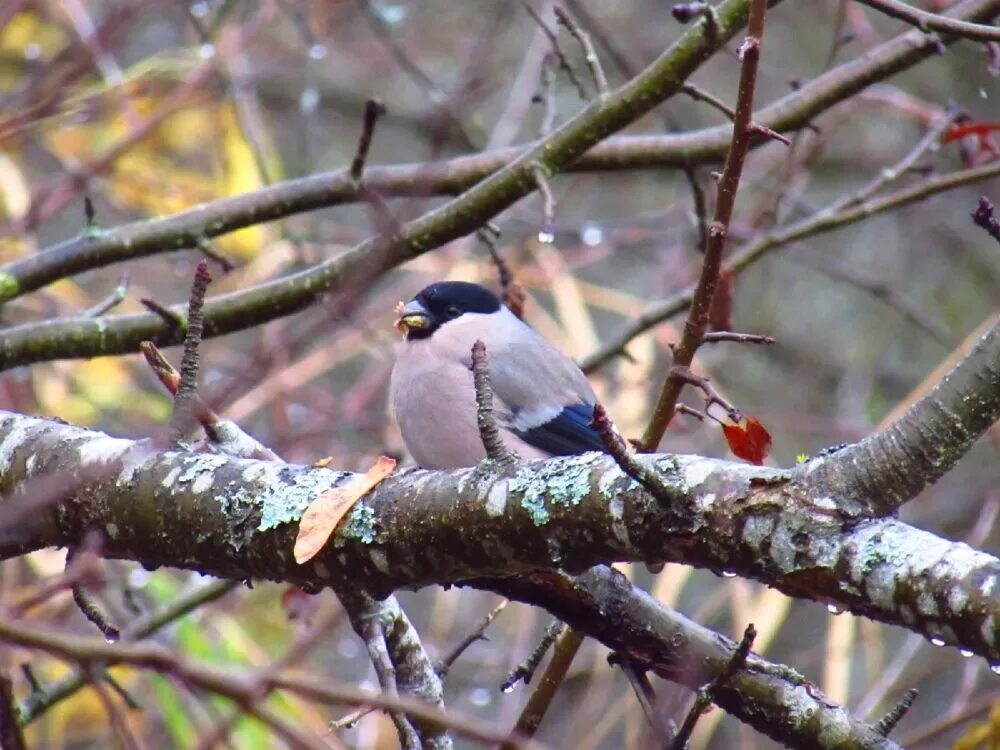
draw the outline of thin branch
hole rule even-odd
[[[501,290],[501,299],[504,305],[519,319],[523,317],[524,307],[526,300],[526,295],[523,288],[517,280],[510,266],[497,249],[496,244],[486,231],[481,230],[476,234],[486,246],[493,262],[497,269]]]
[[[672,16],[680,23],[685,24],[699,17],[703,17],[708,28],[714,28],[715,22],[714,7],[708,2],[695,1],[695,2],[676,3],[672,6],[671,11]]]
[[[818,213],[791,224],[772,230],[743,246],[723,268],[723,272],[741,272],[775,249],[920,201],[930,196],[962,186],[988,180],[1000,174],[1000,159],[978,167],[962,170],[946,175],[935,175],[915,185],[843,210],[834,215]],[[690,307],[697,287],[691,286],[664,300],[652,304],[626,324],[592,353],[580,361],[581,369],[590,374],[622,352],[631,340]]]
[[[237,264],[229,257],[215,247],[209,239],[205,237],[200,237],[197,242],[198,249],[207,257],[215,261],[221,267],[223,274],[227,274],[236,268]]]
[[[86,270],[157,253],[196,247],[200,238],[212,238],[250,226],[323,207],[364,200],[347,168],[287,181],[239,196],[220,199],[165,218],[144,220],[104,230],[97,237],[76,237],[14,261],[0,268],[0,304],[64,278]],[[863,59],[853,60],[818,77],[757,113],[757,121],[779,131],[791,131],[807,126],[816,115],[845,100],[872,83],[907,68],[937,53],[931,44],[920,43],[918,32],[907,32],[870,50]],[[573,171],[613,170],[674,167],[713,163],[724,157],[731,141],[730,128],[714,127],[689,133],[663,136],[624,136],[586,144],[570,153],[563,168]],[[365,183],[387,197],[461,193],[518,160],[535,158],[538,143],[461,157],[444,162],[366,169]],[[998,10],[997,0],[965,0],[953,10],[966,19],[987,18]],[[708,54],[729,38],[706,39],[694,54]],[[143,339],[155,338],[166,330],[146,320]],[[132,351],[140,339],[137,333],[130,349],[93,352],[86,356]],[[727,14],[726,35],[735,33]],[[685,80],[688,71],[677,71],[677,80]],[[642,79],[637,79],[626,87],[638,86]],[[590,126],[595,116],[583,116]],[[257,318],[245,327],[259,323]]]
[[[127,294],[129,279],[128,271],[122,273],[118,284],[108,297],[87,310],[84,314],[89,317],[98,317],[108,312],[123,302]]]
[[[700,278],[696,288],[682,338],[673,353],[674,366],[690,367],[707,331],[712,302],[720,275],[722,260],[744,161],[750,144],[754,94],[768,0],[752,0],[747,35],[740,48],[742,63],[731,146],[718,187],[715,215],[711,223]],[[676,405],[683,383],[676,376],[668,375],[661,390],[651,418],[642,438],[643,449],[648,452],[656,450],[675,411]]]
[[[78,581],[72,585],[72,591],[74,602],[87,619],[99,629],[109,643],[116,643],[120,638],[120,630],[110,623],[109,617],[103,609],[91,596],[82,581]],[[72,565],[78,553],[93,556],[93,552],[85,547],[81,550],[75,547],[68,548],[66,558],[67,571]]]
[[[342,599],[349,614],[355,631],[365,644],[383,693],[393,700],[398,699],[399,693],[396,683],[395,668],[391,659],[382,624],[376,614],[368,607],[358,607]],[[397,711],[391,711],[390,716],[396,728],[403,750],[421,750],[422,742],[415,728],[404,713]]]
[[[685,750],[697,722],[714,701],[719,690],[726,685],[736,674],[744,668],[756,634],[755,627],[751,623],[745,630],[742,639],[726,665],[711,682],[698,690],[694,702],[684,720],[671,745],[672,750]]]
[[[928,314],[920,303],[910,299],[883,280],[874,277],[825,255],[803,255],[794,257],[794,261],[834,279],[844,282],[864,291],[896,311],[906,320],[924,332],[943,346],[951,348],[953,344],[953,337],[945,325]]]
[[[542,221],[538,233],[538,238],[540,242],[548,244],[554,242],[554,224],[555,200],[547,179],[545,168],[539,163],[532,165],[532,174],[536,185],[543,198],[543,208]]]
[[[559,69],[563,71],[576,90],[581,100],[585,101],[588,99],[586,91],[560,45],[557,36],[531,4],[529,0],[522,0],[522,4],[526,11],[537,24],[549,40],[552,47],[552,52],[558,64]]]
[[[523,709],[511,732],[510,739],[501,745],[501,750],[515,750],[518,742],[534,736],[552,702],[559,687],[563,682],[572,662],[584,640],[584,632],[568,627],[557,639],[551,660]]]
[[[379,601],[355,589],[348,593],[341,591],[338,595],[347,612],[354,630],[364,641],[384,694],[394,700],[408,694],[443,712],[444,706],[441,678],[431,664],[421,644],[417,633],[394,597]],[[397,730],[401,744],[405,750],[452,750],[452,741],[447,732],[447,726],[404,711],[390,710],[389,714]]]
[[[124,663],[173,675],[196,688],[229,698],[241,705],[250,705],[256,702],[262,690],[285,690],[312,701],[333,705],[368,705],[391,711],[400,711],[436,727],[448,727],[463,735],[489,742],[501,742],[508,734],[485,726],[481,720],[468,718],[453,710],[447,713],[421,700],[405,696],[391,697],[376,692],[338,683],[327,675],[315,678],[284,673],[259,679],[259,671],[200,663],[152,642],[107,644],[100,640],[61,633],[43,631],[35,627],[20,626],[0,619],[0,641],[41,650],[68,661],[79,663]]]
[[[363,175],[375,128],[378,118],[385,114],[386,109],[382,102],[376,99],[370,99],[366,101],[363,119],[363,125],[355,155],[352,161],[349,172],[351,177],[354,181],[360,181]]]
[[[876,731],[884,737],[888,737],[902,719],[908,712],[919,695],[919,691],[911,688],[905,692],[903,696],[900,700],[876,725]]]
[[[660,501],[667,504],[671,502],[670,493],[659,478],[631,455],[625,442],[615,428],[602,404],[596,404],[593,409],[592,425],[599,433],[606,449],[624,473],[635,480]]]
[[[898,0],[857,0],[861,3],[881,12],[910,24],[927,33],[934,31],[958,36],[984,42],[1000,42],[1000,27],[991,25],[965,22],[919,9]]]
[[[493,411],[493,392],[491,387],[486,348],[482,340],[476,340],[471,351],[471,366],[475,390],[477,423],[481,440],[488,458],[496,461],[505,467],[510,467],[517,463],[517,457],[505,445],[495,421]]]
[[[1000,220],[994,217],[994,206],[985,196],[981,196],[976,209],[972,215],[973,220],[975,224],[983,229],[1000,244]]]
[[[180,312],[173,310],[162,305],[152,298],[141,298],[139,302],[164,323],[166,324],[167,328],[171,333],[183,331],[185,328],[185,320],[183,316]]]
[[[519,681],[523,681],[525,685],[529,684],[542,660],[555,641],[561,636],[566,627],[565,623],[555,620],[547,626],[539,642],[526,659],[509,672],[507,676],[500,685],[501,692],[510,693]]]
[[[609,664],[618,664],[627,678],[647,721],[654,732],[662,747],[667,747],[676,735],[677,728],[669,718],[662,717],[655,706],[655,693],[645,670],[639,666],[630,658],[614,652],[608,657]]]
[[[149,636],[206,603],[213,601],[223,596],[240,584],[236,581],[225,581],[219,580],[193,589],[187,593],[183,593],[162,609],[148,615],[141,617],[122,633],[121,642],[132,642]],[[82,670],[48,687],[43,687],[34,682],[32,693],[25,702],[21,712],[21,722],[26,725],[41,716],[45,711],[71,696],[88,683],[88,679]],[[108,665],[116,663],[113,658]]]
[[[204,329],[204,318],[203,311],[206,290],[212,279],[206,261],[202,260],[197,265],[189,300],[186,331],[178,385],[174,400],[174,411],[171,424],[175,440],[179,440],[188,430],[194,415],[192,405],[197,394],[197,380],[200,361],[199,349]]]
[[[444,678],[456,660],[474,643],[480,640],[488,640],[484,634],[487,629],[493,621],[505,608],[510,601],[503,599],[500,603],[484,616],[478,625],[474,628],[446,654],[437,661],[435,668],[439,675]]]
[[[557,21],[566,28],[569,33],[576,39],[582,50],[599,98],[605,98],[608,92],[608,82],[598,57],[591,42],[589,35],[583,31],[572,16],[561,6],[557,4],[553,8]]]
[[[725,342],[746,343],[764,345],[773,345],[777,341],[772,337],[767,335],[743,333],[728,331],[710,331],[705,334],[703,338],[703,343],[707,344]]]
[[[189,403],[192,413],[202,427],[215,449],[229,456],[274,461],[281,460],[273,451],[262,444],[232,421],[219,416],[196,392]],[[163,386],[172,396],[176,397],[180,381],[179,373],[152,342],[145,341],[140,344],[140,348],[148,364]]]

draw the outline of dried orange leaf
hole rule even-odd
[[[755,417],[741,417],[740,422],[730,423],[722,423],[722,427],[729,446],[734,455],[755,464],[760,465],[770,452],[772,441],[771,435]]]
[[[392,472],[396,464],[395,460],[381,455],[374,465],[365,473],[356,475],[344,485],[327,490],[320,494],[305,511],[299,523],[299,529],[293,552],[296,562],[302,564],[313,558],[325,545],[340,522],[362,496],[367,494]]]
[[[331,464],[334,460],[332,456],[329,456],[318,459],[312,463],[312,468],[324,468]]]

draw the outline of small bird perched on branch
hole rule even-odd
[[[479,339],[485,344],[494,399],[493,412],[503,443],[524,460],[605,450],[601,437],[591,424],[596,397],[587,379],[574,362],[505,307],[496,295],[479,285],[463,282],[439,282],[426,287],[401,309],[396,326],[406,335],[391,375],[390,402],[405,444],[417,463],[426,468],[443,469],[473,466],[486,457],[478,426],[471,358],[472,345]]]

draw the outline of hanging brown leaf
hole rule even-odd
[[[721,423],[724,433],[732,453],[738,457],[758,465],[762,464],[764,459],[769,455],[772,443],[771,435],[755,417],[748,417],[744,416],[737,422]]]
[[[367,494],[392,472],[396,464],[395,460],[381,455],[374,465],[365,474],[358,474],[345,484],[325,491],[316,498],[305,511],[299,523],[299,529],[293,552],[296,562],[302,564],[313,558],[325,545],[340,522],[362,496]]]

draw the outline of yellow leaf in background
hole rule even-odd
[[[216,120],[216,107],[203,106],[184,109],[172,115],[165,127],[161,128],[163,142],[165,146],[178,155],[187,156],[203,154],[214,135],[218,124]]]
[[[223,162],[223,170],[221,182],[221,194],[228,196],[238,195],[258,189],[263,186],[263,178],[251,145],[247,140],[232,106],[220,107],[219,120]],[[246,228],[219,238],[216,242],[223,253],[244,260],[249,260],[259,253],[269,235],[265,227],[255,226]],[[260,144],[262,152],[274,153],[274,149],[266,148],[266,144]],[[274,173],[273,165],[267,164],[268,169]]]
[[[65,36],[59,25],[44,20],[36,13],[26,11],[17,13],[0,29],[0,52],[13,54],[45,60],[65,44]]]
[[[396,460],[381,455],[374,465],[365,473],[356,475],[344,485],[327,490],[320,494],[305,511],[299,523],[299,529],[293,552],[296,562],[302,564],[311,559],[323,548],[340,522],[356,503],[362,497],[379,484],[395,468]]]
[[[3,217],[9,220],[15,220],[24,216],[30,206],[30,188],[19,165],[6,154],[0,152],[0,207],[2,207]]]

